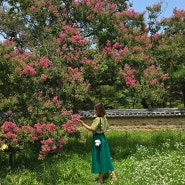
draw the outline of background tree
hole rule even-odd
[[[29,94],[42,91],[43,95],[51,99],[56,96],[62,101],[66,108],[71,108],[76,111],[80,109],[91,108],[92,102],[99,101],[105,96],[105,93],[109,93],[111,98],[107,98],[106,103],[107,107],[116,108],[122,107],[129,108],[141,107],[141,104],[144,108],[165,106],[166,96],[168,86],[166,82],[168,75],[167,65],[161,62],[160,58],[154,48],[163,44],[165,39],[160,31],[161,25],[155,23],[161,10],[161,4],[146,8],[150,13],[148,26],[144,18],[144,13],[139,13],[134,11],[129,1],[93,1],[57,1],[59,0],[51,1],[24,1],[20,0],[16,1],[7,0],[2,2],[1,11],[1,24],[0,26],[1,34],[10,39],[15,41],[15,46],[21,55],[26,52],[32,55],[31,59],[24,61],[24,64],[33,67],[36,73],[29,84],[30,88],[36,86],[35,91],[31,90]],[[22,87],[21,91],[26,91],[24,81]],[[32,57],[37,57],[32,62]],[[22,65],[19,70],[24,70]],[[29,75],[25,79],[30,80]],[[7,56],[7,60],[12,59]],[[160,90],[160,96],[157,96]],[[151,75],[148,78],[147,74]]]
[[[167,90],[168,90],[170,106],[173,107],[175,101],[180,102],[178,103],[183,102],[183,106],[181,103],[181,106],[185,107],[185,91],[184,89],[185,81],[184,77],[185,73],[185,62],[184,64],[185,58],[185,25],[184,21],[185,17],[185,12],[184,10],[180,10],[174,9],[174,13],[171,17],[163,19],[160,23],[160,27],[161,26],[163,31],[160,35],[161,39],[159,40],[160,44],[156,47],[155,52],[156,57],[160,62],[161,60],[161,65],[162,69],[168,73],[169,73],[169,80]]]

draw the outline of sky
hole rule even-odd
[[[161,1],[163,2],[162,9],[163,11],[160,17],[161,20],[164,17],[169,17],[173,14],[173,10],[176,6],[177,9],[184,9],[185,11],[185,0],[131,0],[129,1],[133,3],[133,9],[138,12],[142,12],[146,10],[146,6],[150,6],[154,4],[159,3]],[[0,37],[0,41],[2,41],[3,40],[1,36]]]
[[[146,10],[146,6],[151,6],[151,5],[159,3],[160,1],[164,2],[162,4],[162,9],[163,11],[160,17],[161,18],[165,17],[165,18],[169,17],[173,14],[173,10],[176,6],[177,9],[184,9],[185,11],[185,0],[131,0],[129,1],[133,3],[133,9],[138,12],[142,12]]]

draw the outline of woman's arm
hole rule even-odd
[[[92,128],[81,120],[78,120],[87,130],[92,131]]]

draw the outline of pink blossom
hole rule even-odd
[[[23,132],[28,133],[33,133],[34,132],[34,128],[30,126],[22,126],[21,128]]]
[[[143,49],[139,46],[135,46],[134,45],[133,50],[137,51],[141,51]]]
[[[167,74],[164,74],[161,76],[162,80],[167,80],[169,78],[169,74],[165,73]]]
[[[150,81],[151,86],[152,85],[155,85],[157,83],[157,79],[156,78]]]
[[[62,124],[62,128],[65,129],[67,128],[67,124]]]
[[[50,148],[48,145],[45,145],[41,146],[41,148],[42,152],[46,153],[50,152],[51,149]]]
[[[129,76],[135,73],[135,69],[128,69],[126,72],[128,76],[129,74]]]
[[[149,62],[151,64],[155,63],[153,62],[155,61],[150,59]]]
[[[38,92],[39,96],[42,96],[44,94],[42,93],[44,92],[40,91]]]
[[[51,4],[48,8],[48,10],[54,13],[55,14],[59,13],[58,12],[57,8],[56,8],[52,5]]]
[[[3,58],[8,59],[11,57],[9,54],[5,54],[4,56],[3,54]]]
[[[55,96],[52,101],[54,102],[52,103],[57,103],[58,101],[58,96]]]
[[[12,142],[17,143],[18,141],[18,139],[14,137],[12,140]]]
[[[140,14],[133,9],[129,9],[123,12],[123,13],[128,16],[132,18],[137,18],[139,15]]]
[[[49,132],[54,132],[56,127],[55,124],[51,123],[50,124],[46,124],[46,130],[51,131]]]
[[[23,74],[27,74],[27,73],[31,75],[36,75],[36,73],[35,68],[32,67],[28,65],[24,68],[23,73]]]
[[[46,80],[48,79],[48,76],[44,74],[41,74],[41,79],[45,81]]]
[[[156,34],[153,35],[153,39],[156,40],[157,40],[159,36],[160,35],[156,33]]]
[[[45,57],[42,57],[39,62],[40,66],[43,68],[47,68],[51,65],[51,61]]]
[[[141,36],[135,36],[135,40],[138,41],[141,39]]]
[[[106,46],[103,48],[103,52],[108,52],[112,49],[111,48]]]
[[[51,148],[52,150],[56,150],[57,149],[56,145],[53,145]]]
[[[164,88],[164,83],[161,83],[160,86],[162,88]]]
[[[3,42],[4,44],[12,46],[13,44],[14,46],[14,41],[12,41],[9,39],[5,39]]]
[[[43,154],[39,154],[38,160],[39,159],[40,160],[44,160],[45,156]]]
[[[128,76],[125,76],[125,81],[127,85],[134,86],[136,84],[136,80]]]
[[[73,120],[67,120],[67,125],[73,124]]]
[[[12,112],[9,108],[9,111],[8,109],[6,113],[9,115],[13,114],[12,113]]]
[[[113,46],[114,50],[115,49],[119,48],[120,45],[117,41]]]
[[[41,2],[41,4],[43,7],[46,6],[46,2],[42,1],[44,2]]]
[[[72,110],[68,111],[67,110],[63,110],[61,113],[62,116],[67,116],[72,114],[74,112]]]
[[[11,132],[7,132],[5,135],[6,138],[16,138],[17,136],[17,135]]]
[[[53,142],[53,138],[49,138],[45,140],[43,140],[42,139],[41,144],[47,144],[48,145],[52,143]]]
[[[8,132],[12,132],[17,133],[19,129],[15,123],[6,121],[6,123],[5,121],[1,127],[2,131],[3,129],[3,132],[7,133]]]
[[[119,52],[121,55],[125,55],[123,54],[127,53],[128,49],[127,45],[124,49],[119,50]]]
[[[149,58],[149,56],[147,55],[145,55],[142,57],[146,60],[150,59]]]
[[[77,35],[73,35],[71,38],[71,42],[73,43],[79,41],[81,38],[81,36]]]
[[[31,6],[30,9],[31,12],[36,12],[36,10],[37,10],[35,6]]]
[[[149,70],[151,71],[155,71],[156,69],[155,65],[151,65],[150,67],[149,65]]]
[[[66,44],[64,44],[62,47],[63,51],[64,50],[69,46]]]
[[[60,41],[62,41],[66,39],[66,33],[62,33],[59,35]]]
[[[73,113],[72,118],[74,121],[81,119],[81,116],[78,114],[74,114]]]
[[[60,150],[64,145],[65,144],[64,139],[60,139],[60,140],[58,141],[59,145]]]
[[[36,141],[40,139],[36,136],[32,136],[32,138],[35,142]]]
[[[73,97],[78,98],[79,96],[79,94],[75,94],[75,96]]]
[[[181,9],[183,10],[177,10],[176,6],[173,11],[174,11],[174,14],[176,18],[181,19],[182,19],[185,14],[185,10]]]
[[[56,49],[56,52],[57,54],[61,54],[61,50],[59,49],[60,48]]]

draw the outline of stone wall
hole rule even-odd
[[[138,127],[146,128],[150,128],[148,127],[155,128],[180,128],[185,129],[185,110],[184,108],[180,109],[176,108],[162,108],[158,109],[134,109],[128,110],[130,109],[120,110],[106,110],[107,114],[107,117],[111,126],[122,127],[126,128],[131,127],[140,128]],[[90,125],[92,122],[94,118],[94,113],[91,109],[91,111],[84,111],[80,112],[82,118],[86,123]]]
[[[109,117],[108,120],[111,126],[137,126],[156,125],[158,126],[163,125],[170,125],[185,126],[185,116],[180,116],[182,117]],[[82,118],[87,124],[91,124],[94,118]]]

